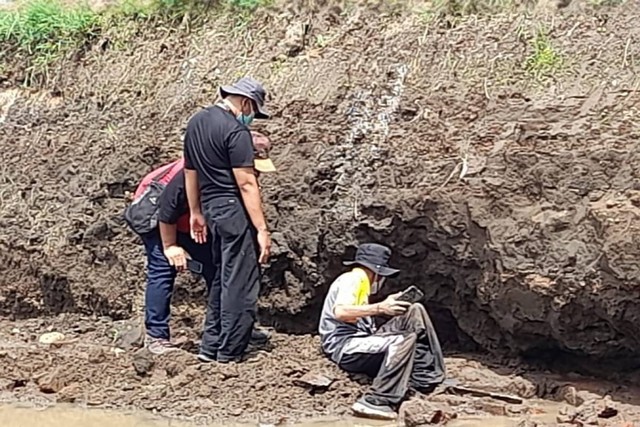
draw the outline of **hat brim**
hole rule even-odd
[[[243,96],[247,98],[252,99],[255,103],[258,109],[255,113],[255,119],[270,119],[270,113],[266,110],[264,106],[259,104],[259,103],[254,97],[247,93],[232,86],[222,86],[219,90],[220,95],[223,99],[231,95]]]
[[[261,159],[255,158],[254,161],[254,168],[260,172],[263,173],[267,173],[276,172],[277,170],[274,164],[271,159]]]
[[[396,276],[400,271],[400,270],[382,266],[377,266],[364,261],[345,261],[342,263],[346,266],[351,266],[358,265],[363,266],[378,274],[380,276],[385,277],[389,277]]]

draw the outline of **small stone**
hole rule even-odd
[[[413,399],[404,403],[400,409],[400,417],[406,427],[413,427],[432,424],[445,424],[450,420],[458,416],[449,407],[424,400]]]
[[[483,399],[475,403],[475,407],[479,410],[492,415],[499,416],[507,416],[506,404],[497,402],[491,399]]]
[[[305,387],[309,387],[313,389],[326,389],[330,387],[334,380],[333,379],[321,374],[312,372],[308,372],[298,379],[294,380],[294,384]]]
[[[95,348],[95,349],[90,350],[87,356],[88,361],[91,363],[98,364],[102,363],[106,360],[106,356],[103,350],[99,348]]]
[[[144,328],[140,325],[134,325],[136,326],[131,326],[126,329],[122,331],[118,331],[116,338],[116,346],[125,350],[129,350],[142,347],[144,343],[144,339],[145,333]]]
[[[61,374],[61,369],[57,368],[51,372],[46,374],[38,379],[37,383],[41,392],[49,394],[56,393],[62,389],[67,385],[64,378]]]
[[[81,397],[83,393],[81,387],[77,384],[71,384],[61,389],[58,394],[58,399],[57,397],[58,402],[69,403],[73,403],[77,401]]]
[[[59,332],[49,332],[41,335],[38,340],[40,344],[52,344],[61,341],[65,339],[65,335]]]
[[[213,387],[211,387],[207,385],[203,385],[197,390],[196,394],[200,397],[207,398],[212,396],[214,392],[212,388]]]
[[[109,350],[117,356],[119,356],[125,353],[126,353],[126,351],[122,349],[115,347],[114,347]]]
[[[184,366],[175,362],[169,362],[165,368],[167,375],[171,378],[175,377],[184,371]]]
[[[142,348],[135,353],[133,357],[133,365],[136,372],[139,376],[145,376],[152,371],[155,364],[152,353],[146,348]]]
[[[240,408],[230,408],[228,412],[229,412],[230,415],[237,417],[241,415],[244,411]]]
[[[11,391],[14,389],[15,381],[8,379],[0,379],[0,390]]]

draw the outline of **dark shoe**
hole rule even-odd
[[[200,362],[205,363],[209,363],[216,362],[216,358],[201,352],[201,353],[198,354],[197,358]]]
[[[219,356],[217,357],[216,361],[219,363],[224,363],[222,364],[231,363],[240,363],[246,360],[246,355],[242,355],[242,356],[233,357],[229,358],[223,358]]]
[[[258,328],[254,328],[251,334],[250,345],[256,346],[260,346],[265,344],[269,341],[271,337],[270,333],[265,330]]]
[[[383,405],[375,405],[369,402],[363,397],[358,400],[352,407],[353,412],[358,416],[374,419],[389,420],[395,420],[398,415],[391,407]]]

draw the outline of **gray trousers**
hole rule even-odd
[[[424,306],[416,303],[412,305],[405,314],[393,318],[386,323],[372,336],[352,338],[345,343],[339,365],[343,369],[349,372],[365,373],[375,378],[371,388],[363,397],[372,404],[394,406],[402,402],[410,386],[419,391],[429,391],[444,381],[446,373],[442,351],[432,323]]]

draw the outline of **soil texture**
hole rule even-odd
[[[328,416],[333,418],[350,414],[350,406],[371,383],[367,377],[345,375],[321,354],[317,337],[275,334],[268,346],[252,350],[247,361],[240,364],[201,364],[193,352],[198,334],[195,330],[183,329],[175,332],[183,350],[161,356],[153,356],[134,346],[128,351],[116,346],[119,337],[134,334],[139,325],[134,322],[114,322],[108,319],[88,319],[66,314],[54,318],[0,323],[0,374],[1,382],[0,399],[5,402],[28,402],[42,407],[61,402],[84,406],[116,409],[143,408],[161,415],[204,423],[236,422],[282,424]],[[455,390],[437,389],[431,396],[414,395],[401,407],[401,414],[406,425],[415,425],[499,416],[518,421],[551,420],[552,424],[582,420],[587,425],[618,426],[627,421],[640,420],[638,389],[620,382],[593,382],[577,375],[564,378],[529,369],[526,365],[499,366],[486,360],[451,355],[446,361],[450,377],[458,383]],[[61,332],[65,339],[48,344],[39,343],[39,338],[47,331]]]
[[[121,221],[128,194],[147,171],[180,155],[183,126],[194,112],[215,100],[217,87],[246,74],[263,80],[269,91],[273,120],[255,126],[273,139],[278,175],[264,179],[265,204],[275,246],[262,291],[261,321],[284,333],[314,333],[324,292],[361,241],[377,241],[390,245],[402,275],[388,287],[389,293],[417,283],[423,290],[446,349],[482,349],[510,356],[515,355],[605,369],[637,367],[640,353],[640,226],[640,167],[637,62],[640,55],[639,2],[618,7],[593,9],[578,3],[550,14],[503,14],[434,21],[416,11],[332,6],[289,7],[262,11],[239,27],[237,18],[219,17],[195,28],[137,27],[105,33],[75,56],[52,67],[39,91],[21,88],[25,70],[9,60],[0,84],[0,316],[39,323],[46,316],[67,314],[127,319],[139,313],[144,285],[144,255],[140,243]],[[115,390],[116,404],[156,405],[169,389],[153,386],[155,379],[131,377],[129,356],[107,355],[111,364],[84,363],[82,353],[59,350],[42,359],[52,366],[74,366],[73,375],[104,378],[104,383],[86,396],[104,404],[104,390]],[[269,410],[271,399],[256,400],[241,408],[208,399],[212,385],[190,381],[192,376],[208,368],[191,365],[186,373],[165,380],[182,412],[195,402],[177,397],[186,387],[222,413]],[[263,381],[268,388],[294,377],[307,362],[315,338],[291,337],[277,351],[287,351],[280,373]],[[180,327],[195,327],[194,316],[202,314],[202,285],[186,277],[176,291],[174,318]],[[360,389],[337,387],[316,402],[318,413],[336,411]],[[241,379],[215,371],[210,375],[245,392],[249,379],[263,371],[246,370]],[[32,356],[27,347],[14,362],[0,369],[16,371]],[[50,390],[72,385],[51,379]],[[549,47],[540,53],[540,31]],[[144,385],[148,394],[136,393]]]

